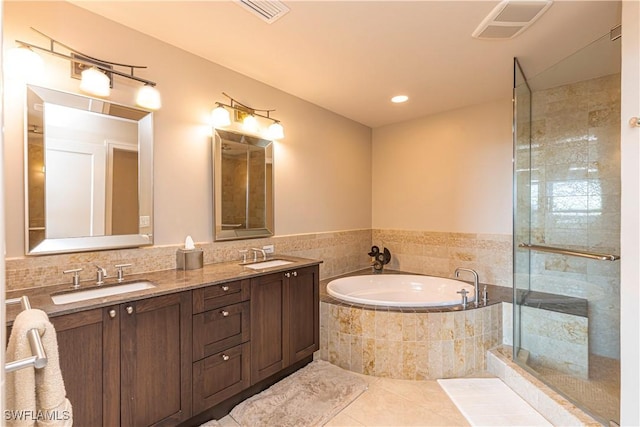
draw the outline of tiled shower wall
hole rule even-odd
[[[599,78],[533,92],[532,99],[531,196],[531,243],[557,247],[578,249],[620,255],[620,73]],[[537,252],[531,252],[531,286],[533,290],[588,299],[589,313],[589,342],[591,352],[606,357],[619,358],[620,271],[618,262],[601,261]]]

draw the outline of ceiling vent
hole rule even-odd
[[[473,38],[484,39],[509,39],[515,37],[524,31],[536,21],[552,4],[552,0],[502,0],[491,12],[476,29],[472,34]]]
[[[235,3],[247,10],[264,21],[270,24],[274,22],[289,12],[289,8],[281,2],[276,0],[268,0],[264,1],[252,0],[237,0]]]

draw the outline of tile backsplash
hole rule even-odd
[[[182,245],[171,245],[115,250],[16,258],[6,259],[6,290],[9,291],[64,283],[72,279],[63,275],[63,270],[85,268],[80,274],[81,280],[91,280],[95,275],[93,265],[97,264],[107,269],[110,274],[114,273],[114,265],[131,262],[132,266],[126,269],[126,274],[134,274],[172,269],[176,268],[176,250]],[[371,229],[281,236],[270,238],[196,244],[197,248],[203,248],[205,264],[240,260],[239,250],[274,244],[276,254],[296,256],[324,260],[319,269],[321,277],[331,277],[360,269],[368,265],[369,259],[368,254],[371,244]]]
[[[203,248],[205,264],[240,260],[239,250],[274,244],[276,254],[297,256],[322,260],[320,275],[322,279],[337,276],[370,266],[370,259],[367,254],[373,244],[390,249],[392,258],[389,268],[415,273],[451,277],[456,267],[472,268],[478,271],[481,282],[510,287],[511,279],[511,235],[504,235],[395,230],[360,229],[343,231],[279,236],[270,238],[221,242],[196,243],[196,247]],[[65,283],[71,279],[63,275],[62,270],[84,268],[80,275],[82,280],[90,280],[95,276],[93,265],[98,264],[113,274],[115,264],[131,263],[125,274],[135,274],[176,268],[176,251],[181,245],[170,245],[139,248],[52,255],[33,257],[10,258],[6,259],[6,275],[7,291]]]

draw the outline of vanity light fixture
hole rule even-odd
[[[27,46],[20,46],[8,50],[5,57],[4,66],[4,71],[6,76],[11,78],[18,77],[22,77],[28,80],[38,77],[43,72],[44,66],[44,62],[40,56]]]
[[[230,112],[226,109],[230,109],[234,111],[234,116],[236,121],[242,121],[242,126],[243,130],[254,133],[259,132],[259,125],[257,117],[265,118],[273,122],[266,131],[266,136],[271,139],[284,139],[284,129],[280,121],[270,116],[270,113],[276,110],[262,110],[249,107],[237,101],[223,91],[223,95],[230,99],[230,103],[226,104],[221,102],[216,102],[216,108],[211,112],[212,121],[212,125],[217,128],[228,126],[231,124]]]
[[[270,139],[278,140],[284,138],[284,131],[283,127],[278,120],[272,124],[268,127],[267,134]]]
[[[153,86],[149,84],[146,84],[138,90],[136,101],[137,105],[145,107],[152,110],[156,110],[161,108],[161,97],[159,91]]]
[[[110,95],[111,86],[111,82],[108,76],[97,68],[95,67],[85,68],[81,73],[81,77],[80,90],[87,93],[101,97],[106,97]]]
[[[258,131],[259,126],[258,122],[256,118],[253,114],[249,114],[244,117],[242,127],[245,131],[254,133]]]
[[[212,125],[217,128],[227,126],[231,124],[230,114],[228,110],[220,103],[218,103],[216,108],[212,112]]]
[[[112,85],[112,76],[116,75],[140,82],[144,84],[140,89],[137,98],[137,105],[152,110],[159,109],[161,105],[160,95],[155,87],[157,83],[134,75],[134,70],[148,68],[144,66],[117,63],[99,59],[89,56],[54,39],[35,29],[31,29],[49,40],[49,48],[42,47],[18,40],[16,42],[20,49],[28,49],[35,54],[34,49],[70,61],[72,72],[72,77],[79,73],[81,77],[80,90],[97,96],[104,97],[109,96]],[[68,50],[70,54],[62,53],[56,50],[56,45]]]

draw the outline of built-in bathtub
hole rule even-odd
[[[461,298],[457,293],[463,286],[470,292],[468,297],[473,298],[473,284],[445,278],[441,283],[454,286],[453,291],[454,298],[444,297],[438,305],[423,301],[419,304],[390,301],[389,292],[378,292],[386,295],[373,305],[371,292],[360,302],[330,295],[347,294],[343,287],[335,284],[350,284],[351,290],[358,287],[352,284],[370,281],[396,283],[403,280],[393,276],[408,276],[403,274],[363,275],[356,274],[343,278],[355,280],[324,280],[321,284],[320,325],[320,358],[351,371],[375,376],[414,380],[459,377],[486,370],[486,351],[502,343],[502,307],[500,303],[508,293],[498,296],[498,287],[489,286],[489,305],[476,307],[472,301],[464,310],[460,304]],[[431,276],[407,275],[414,279],[431,282]],[[432,286],[426,293],[438,294]],[[413,292],[406,289],[403,294]],[[334,286],[328,286],[333,281]]]
[[[441,307],[461,304],[462,295],[458,293],[464,289],[467,293],[468,303],[472,303],[474,299],[474,286],[462,281],[432,276],[408,274],[372,274],[370,275],[360,275],[340,278],[330,281],[327,286],[327,293],[333,297],[347,302],[380,306],[407,307]]]

